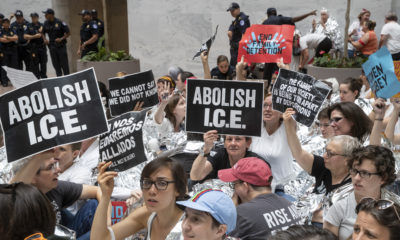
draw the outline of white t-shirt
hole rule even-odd
[[[307,48],[312,49],[316,49],[317,47],[326,37],[324,34],[312,33],[314,34],[308,34],[304,36],[300,37],[300,46],[301,50],[303,50]]]
[[[361,28],[359,20],[355,20],[350,26],[348,32],[348,34],[352,33],[354,29],[356,29],[356,33],[352,35],[351,40],[354,41],[358,41],[364,34],[363,30],[362,32],[362,26]],[[348,44],[348,49],[351,50],[355,50],[354,46],[352,44]]]
[[[353,226],[356,220],[357,216],[355,210],[357,204],[355,198],[354,191],[344,198],[339,200],[335,203],[329,208],[328,213],[325,217],[324,220],[339,228],[339,240],[346,240],[353,232]]]
[[[381,33],[381,35],[388,35],[388,40],[387,38],[386,46],[391,54],[394,54],[400,52],[400,26],[397,22],[391,21],[390,21],[383,26]]]
[[[271,166],[272,173],[273,175],[273,179],[276,184],[280,184],[285,183],[288,179],[289,181],[294,174],[293,157],[287,141],[286,133],[283,122],[281,126],[271,135],[268,134],[265,127],[262,127],[261,137],[252,137],[252,143],[249,150],[257,154],[265,159]]]

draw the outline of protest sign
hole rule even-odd
[[[149,71],[132,74],[117,78],[113,78],[109,79],[109,86],[110,96],[109,103],[110,111],[112,116],[117,116],[122,114],[133,110],[137,102],[144,102],[142,108],[150,107],[155,105],[159,103],[156,82],[154,81],[154,77],[152,72],[150,69]]]
[[[128,208],[125,201],[113,201],[111,202],[112,208],[111,217],[112,225],[116,224],[117,223],[122,220],[123,217],[125,212],[127,209]]]
[[[377,97],[386,99],[391,97],[398,93],[400,88],[400,81],[396,78],[392,57],[390,53],[384,45],[383,47],[373,54],[369,56],[368,60],[362,66],[366,76],[367,76],[371,89],[375,93]]]
[[[38,80],[35,75],[31,72],[29,71],[25,71],[12,68],[5,66],[3,66],[3,69],[7,72],[7,76],[11,82],[14,87],[17,88],[17,89],[34,82]]]
[[[239,44],[238,55],[238,62],[240,62],[243,55],[244,57],[244,61],[248,63],[277,63],[281,57],[284,63],[290,63],[291,61],[294,30],[294,25],[253,25],[247,29]]]
[[[186,131],[191,132],[203,133],[212,130],[216,129],[219,134],[254,136],[261,136],[262,114],[263,97],[264,91],[262,82],[231,81],[227,80],[210,80],[188,79],[187,86]]]
[[[314,120],[321,106],[331,89],[324,83],[308,75],[301,73],[284,69],[280,69],[277,79],[273,87],[272,94],[273,92],[272,99],[273,109],[283,113],[288,108],[293,108],[297,113],[293,116],[296,121],[310,127]]]
[[[211,46],[214,41],[217,34],[218,26],[220,25],[217,25],[215,32],[215,33],[211,38],[206,41],[206,43],[203,43],[200,49],[194,56],[192,60],[193,60],[197,57],[200,56],[203,51],[209,51],[209,50]]]
[[[112,163],[108,169],[114,171],[124,171],[137,165],[147,160],[144,151],[142,135],[142,128],[147,110],[144,110],[140,112],[129,112],[108,121],[110,131],[107,133],[100,136],[99,147],[100,159],[107,162],[112,161]]]
[[[6,150],[8,161],[11,162],[57,146],[84,140],[101,134],[108,131],[106,118],[103,107],[93,67],[77,73],[57,78],[38,81],[7,93],[0,97],[0,116],[4,133]]]
[[[393,62],[394,66],[395,74],[399,82],[400,80],[400,61],[395,61]],[[392,97],[400,98],[400,90],[399,88],[399,92],[395,95]]]

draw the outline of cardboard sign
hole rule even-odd
[[[8,161],[11,162],[52,148],[56,146],[81,141],[101,134],[108,131],[107,123],[93,67],[77,73],[57,78],[41,80],[7,93],[0,97],[0,115],[5,138],[5,143]]]
[[[127,210],[127,206],[125,202],[126,201],[113,201],[111,202],[112,206],[112,210],[111,217],[112,225],[116,224],[117,223],[122,220],[123,217],[126,210]]]
[[[122,114],[133,110],[138,101],[144,102],[142,108],[150,107],[155,105],[159,103],[158,95],[157,91],[157,87],[153,74],[151,70],[147,71],[128,75],[118,78],[113,78],[109,79],[109,84],[110,96],[109,103],[110,111],[112,116],[117,116]]]
[[[186,131],[191,132],[203,133],[213,129],[217,130],[219,134],[254,136],[261,136],[262,118],[262,109],[264,93],[262,82],[229,81],[230,80],[209,80],[187,79],[187,97],[186,102],[187,106],[186,115]]]
[[[100,136],[99,145],[100,159],[107,162],[111,161],[113,162],[108,169],[114,171],[124,171],[137,165],[147,160],[144,151],[142,132],[142,128],[145,117],[148,110],[144,110],[140,112],[132,112],[126,113],[107,122],[110,129],[109,132]]]
[[[399,82],[400,80],[400,61],[393,61],[394,66],[395,74]],[[399,92],[395,95],[392,97],[399,98],[400,98],[400,89]]]
[[[216,37],[218,28],[219,25],[217,25],[215,32],[215,33],[211,38],[206,41],[206,43],[203,43],[200,49],[194,56],[192,60],[193,60],[197,57],[200,56],[203,51],[209,51],[210,48]]]
[[[384,46],[373,54],[369,56],[368,60],[362,66],[370,84],[371,89],[375,93],[377,97],[387,99],[393,96],[399,92],[400,86],[400,82],[397,78],[395,74],[394,65],[392,60],[392,56],[385,46]]]
[[[11,82],[14,87],[17,88],[17,89],[27,85],[36,81],[38,81],[38,80],[34,74],[32,72],[20,70],[12,68],[5,66],[3,66],[3,69],[7,72],[7,76]]]
[[[283,57],[283,63],[291,63],[294,28],[296,26],[290,25],[253,25],[247,29],[239,44],[238,57],[238,62],[240,62],[242,56],[244,56],[244,61],[248,63],[275,63],[279,61],[279,59]]]
[[[321,106],[331,89],[324,83],[308,75],[301,73],[284,69],[280,69],[277,79],[273,87],[272,94],[273,92],[272,99],[273,109],[283,113],[288,108],[293,108],[296,112],[294,119],[298,122],[310,127],[314,120]]]

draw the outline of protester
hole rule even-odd
[[[331,50],[332,46],[332,41],[326,35],[319,33],[312,33],[301,37],[297,36],[299,39],[298,44],[297,42],[295,43],[299,45],[296,47],[300,47],[301,51],[299,70],[300,72],[307,73],[306,66],[306,65],[309,60],[309,49],[311,49],[315,51],[315,57],[319,57],[323,56],[323,54],[327,53]]]
[[[83,24],[81,25],[80,34],[80,42],[77,54],[79,56],[82,58],[90,52],[97,52],[98,50],[97,46],[99,35],[99,31],[98,26],[96,21],[92,20],[92,16],[90,12],[87,10],[83,10],[78,14],[82,16],[82,20]]]
[[[400,114],[400,98],[394,98],[390,100],[392,100],[393,110],[390,116],[390,119],[386,127],[385,131],[385,135],[393,144],[400,145],[400,133],[395,134],[396,123],[398,123],[398,121]]]
[[[99,164],[99,170],[98,181],[103,193],[94,219],[91,234],[91,239],[113,239],[120,240],[133,234],[142,229],[147,229],[147,239],[180,239],[182,232],[181,227],[184,216],[184,212],[177,206],[176,201],[185,200],[187,188],[187,183],[184,170],[180,164],[168,158],[157,158],[146,165],[142,171],[140,183],[143,193],[144,205],[131,213],[124,219],[110,227],[107,224],[107,211],[114,185],[114,178],[118,173],[111,171],[106,171],[112,162]]]
[[[231,198],[221,191],[219,190],[206,189],[199,192],[195,193],[191,199],[184,201],[179,201],[176,203],[185,207],[185,217],[182,223],[182,234],[184,239],[203,240],[222,240],[227,239],[224,237],[236,228],[236,219],[237,217],[236,208]]]
[[[337,236],[336,236],[332,233],[331,232],[312,225],[292,225],[286,230],[280,231],[278,232],[274,235],[269,237],[268,239],[271,240],[337,240]]]
[[[362,29],[364,22],[368,21],[370,17],[371,14],[369,10],[363,8],[359,15],[358,16],[358,20],[354,21],[350,26],[348,30],[349,38],[350,41],[359,41],[364,34],[363,30]],[[348,57],[352,57],[356,56],[356,50],[358,50],[354,48],[352,44],[348,44]]]
[[[377,98],[372,105],[373,106],[374,118],[374,122],[370,137],[370,145],[375,145],[380,146],[381,144],[381,138],[382,132],[385,129],[383,121],[384,119],[385,113],[388,107],[386,104],[386,100],[385,100],[381,98]]]
[[[340,92],[340,101],[343,102],[355,102],[355,101],[360,95],[361,90],[362,86],[362,80],[360,79],[353,78],[349,77],[351,78],[347,78],[342,82],[341,82],[339,86]]]
[[[322,137],[322,138],[327,139],[328,139],[334,136],[334,131],[331,125],[330,124],[328,112],[328,108],[325,108],[319,111],[317,118],[318,119],[317,124],[319,127]]]
[[[330,117],[331,126],[333,127],[335,135],[349,135],[357,138],[361,141],[365,141],[372,129],[372,122],[359,106],[354,103],[350,102],[343,102],[339,103],[336,103],[330,106],[328,110],[328,114]]]
[[[56,76],[68,75],[69,73],[68,57],[66,47],[67,39],[70,35],[70,31],[68,25],[60,20],[54,16],[55,13],[53,9],[48,8],[47,10],[42,12],[45,14],[46,20],[43,27],[43,38],[46,45],[48,45],[53,66],[56,72]],[[48,40],[45,36],[47,32],[49,38]]]
[[[172,79],[176,82],[178,78],[178,75],[184,71],[179,67],[177,66],[172,66],[170,67],[169,67],[168,71],[168,75],[171,76]]]
[[[362,84],[363,84],[361,89],[360,98],[367,99],[372,99],[373,97],[372,88],[371,90],[369,82],[368,80],[363,69],[361,70],[361,74],[359,78],[362,80]]]
[[[362,31],[364,32],[363,36],[357,41],[352,41],[350,38],[349,41],[354,47],[360,51],[364,57],[370,57],[368,56],[374,53],[378,50],[378,42],[375,31],[374,31],[376,24],[376,22],[369,20],[368,20],[363,23],[362,27]]]
[[[249,16],[244,13],[240,11],[240,7],[238,3],[232,2],[227,10],[227,11],[231,12],[232,17],[236,19],[233,21],[229,27],[228,34],[229,41],[230,47],[230,56],[231,54],[230,65],[233,67],[235,67],[237,63],[238,53],[239,43],[243,35],[248,27],[250,27],[250,23]]]
[[[301,219],[291,202],[273,193],[271,188],[272,176],[271,170],[269,166],[265,161],[255,157],[247,157],[239,160],[232,168],[218,171],[218,177],[223,181],[231,183],[238,199],[237,214],[237,225],[235,230],[228,235],[244,240],[250,239],[252,240],[265,239],[268,235],[277,231],[282,230],[293,224],[299,224]]]
[[[231,64],[230,66],[228,58],[224,55],[219,55],[217,59],[217,67],[215,67],[210,71],[209,65],[208,62],[208,58],[209,54],[208,51],[204,51],[201,53],[202,65],[203,63],[204,77],[206,79],[215,79],[228,80],[232,80],[235,74],[235,69]]]
[[[162,99],[162,95],[163,91],[167,84],[169,84],[170,88],[169,90],[169,94],[172,94],[175,89],[176,84],[174,80],[173,80],[171,76],[167,75],[160,77],[157,81],[157,88],[158,96],[161,103]]]
[[[400,232],[397,230],[400,229],[400,209],[399,205],[389,200],[381,199],[376,200],[372,198],[363,198],[357,206],[356,208],[357,218],[353,230],[352,239],[355,240],[371,239],[390,240],[400,239]]]
[[[29,184],[19,183],[7,184],[0,184],[0,235],[2,239],[8,239],[12,240],[23,239],[44,239],[54,233],[56,222],[55,214],[51,204],[44,194],[35,187]]]
[[[176,84],[176,88],[185,98],[186,96],[186,80],[191,78],[195,78],[195,77],[192,72],[182,71],[184,72],[179,73],[177,79]]]
[[[10,28],[10,23],[9,19],[6,18],[2,20],[2,27],[0,31],[0,40],[1,46],[0,44],[1,53],[3,54],[1,64],[1,66],[5,66],[13,68],[17,68],[18,62],[17,48],[16,41],[18,40],[18,36],[14,30]],[[9,79],[8,80],[7,73],[3,70],[5,69],[1,68],[1,83],[3,87],[7,87]]]
[[[400,26],[397,22],[398,19],[396,14],[392,12],[389,13],[385,15],[385,25],[382,27],[380,40],[379,44],[379,48],[383,47],[381,46],[386,46],[391,54],[393,59],[393,61],[399,61],[400,59]]]
[[[340,240],[345,240],[352,234],[353,226],[357,217],[355,212],[356,206],[363,198],[368,197],[379,199],[383,199],[392,201],[398,204],[400,203],[400,197],[388,191],[384,187],[392,183],[396,179],[395,170],[395,160],[392,151],[383,147],[371,145],[354,150],[352,156],[347,163],[350,170],[354,191],[350,193],[345,197],[334,203],[330,208],[324,220],[324,228],[328,229],[338,236]]]
[[[323,7],[320,11],[320,20],[317,22],[314,18],[312,21],[312,28],[310,29],[310,33],[317,33],[321,34],[321,33],[328,37],[332,42],[333,46],[332,45],[332,49],[339,50],[343,49],[343,44],[339,27],[339,25],[336,20],[332,17],[330,15],[327,9]]]
[[[250,147],[250,151],[254,152],[268,161],[271,166],[272,172],[274,179],[275,193],[288,199],[289,200],[294,201],[294,199],[284,193],[284,185],[291,180],[295,178],[295,174],[293,161],[294,159],[290,149],[287,144],[288,140],[285,133],[285,129],[281,113],[272,109],[272,95],[268,94],[264,101],[263,110],[263,127],[261,133],[261,137],[252,137],[252,143]]]

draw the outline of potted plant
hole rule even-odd
[[[90,52],[81,59],[77,61],[77,69],[78,71],[92,67],[95,69],[97,80],[105,83],[108,89],[108,79],[116,76],[116,72],[124,72],[128,74],[138,72],[140,71],[140,63],[139,59],[135,59],[129,54],[124,50],[120,50],[115,52],[109,51],[103,46],[104,36],[99,39],[98,44],[98,52],[92,51]]]

